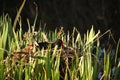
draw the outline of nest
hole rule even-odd
[[[60,54],[61,52],[60,59],[60,64],[59,68],[60,74],[61,75],[60,78],[63,79],[64,79],[65,74],[66,70],[66,67],[71,65],[72,63],[71,64],[72,60],[75,60],[76,54],[75,53],[75,49],[71,48],[72,47],[58,46],[57,51],[56,49],[57,52],[61,51]],[[13,52],[12,57],[14,59],[13,63],[16,64],[15,60],[16,61],[20,61],[21,60],[28,63],[30,58],[37,59],[39,59],[39,56],[36,55],[36,51],[35,53],[34,50],[35,48],[37,51],[38,47],[40,51],[45,50],[43,51],[48,51],[46,47],[46,46],[45,44],[45,49],[40,49],[43,48],[39,45],[40,46],[35,46],[32,44],[33,45],[29,45],[24,48],[20,51],[17,51]],[[54,48],[52,48],[50,52],[51,54],[50,53],[51,57],[54,51]]]

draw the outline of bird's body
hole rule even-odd
[[[44,49],[48,49],[50,46],[51,49],[55,47],[56,46],[58,46],[58,48],[64,46],[63,43],[64,42],[60,39],[59,39],[54,42],[40,42],[36,44],[38,45],[36,45],[40,50],[44,48]]]

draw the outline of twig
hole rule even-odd
[[[18,19],[19,18],[23,8],[25,4],[26,0],[24,0],[22,4],[19,9],[14,21],[13,27],[13,31],[15,31]]]

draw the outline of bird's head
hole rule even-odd
[[[52,45],[52,47],[56,47],[54,46],[58,45],[58,47],[62,47],[60,46],[64,47],[64,43],[61,39],[57,39]]]

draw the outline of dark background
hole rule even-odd
[[[40,23],[43,27],[45,24],[46,30],[54,30],[55,28],[63,26],[66,32],[68,30],[72,31],[72,28],[75,27],[81,32],[81,34],[85,33],[87,29],[90,29],[93,24],[96,31],[100,28],[101,32],[105,32],[106,30],[111,29],[114,36],[117,41],[120,36],[120,4],[120,0],[26,0],[26,1],[25,5],[21,14],[23,30],[26,31],[28,27],[26,27],[27,25],[27,20],[26,22],[27,17],[30,21],[30,22],[32,26],[36,13],[36,6],[34,3],[34,2],[37,4],[38,8],[38,17],[36,26],[36,30],[38,27],[39,29]],[[12,22],[13,22],[19,8],[22,3],[22,0],[0,0],[0,15],[8,13],[11,18],[12,18]]]

